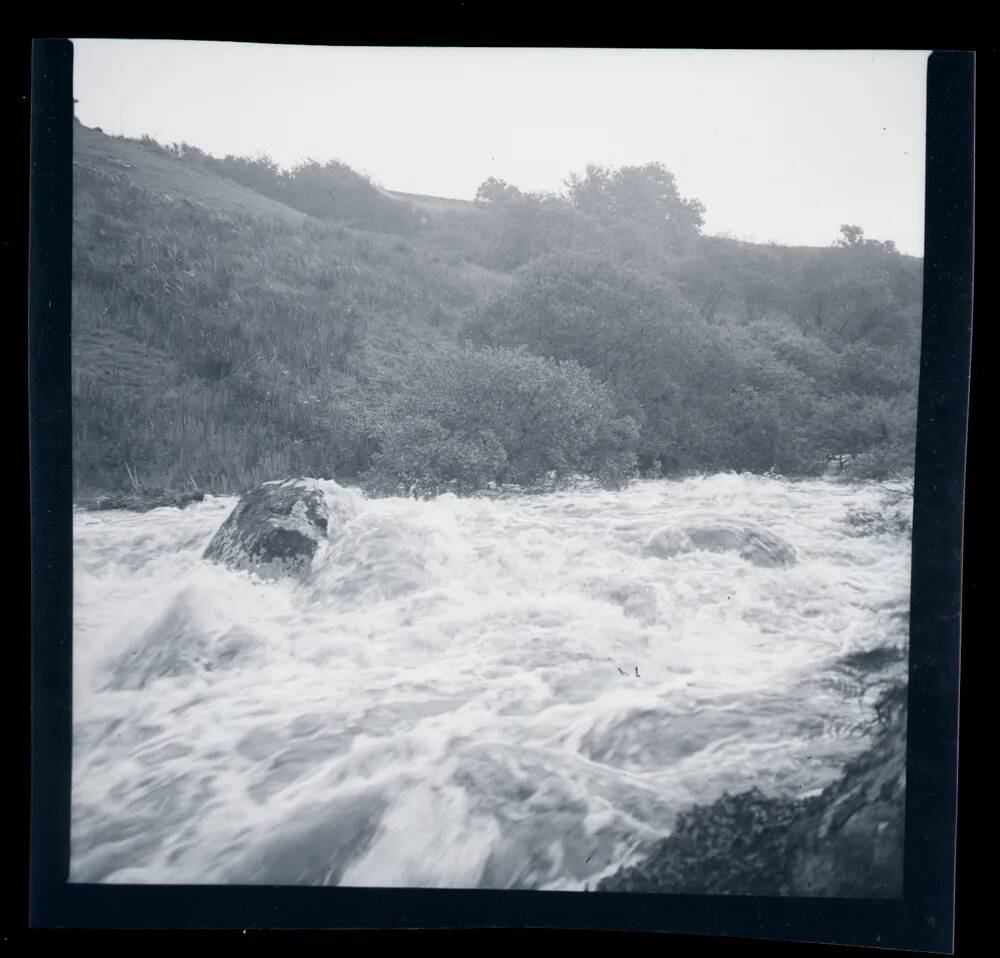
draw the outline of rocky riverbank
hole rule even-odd
[[[906,743],[906,685],[896,683],[882,694],[877,705],[877,729],[871,747],[846,766],[841,777],[817,796],[800,800],[769,798],[757,789],[723,797],[714,803],[695,807],[680,815],[671,835],[657,845],[645,860],[602,881],[596,890],[697,894],[734,894],[767,896],[892,898],[901,895],[903,871]]]
[[[118,493],[86,497],[82,497],[74,504],[85,511],[99,511],[122,510],[137,512],[145,512],[164,507],[183,508],[195,502],[204,501],[205,493],[201,491],[167,491],[160,489],[140,490],[129,493]]]

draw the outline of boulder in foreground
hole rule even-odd
[[[223,563],[231,568],[249,570],[266,577],[298,576],[307,571],[320,544],[328,535],[329,511],[323,491],[306,480],[288,479],[264,483],[243,496],[206,548],[203,558]]]

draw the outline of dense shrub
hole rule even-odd
[[[578,361],[597,379],[608,384],[623,407],[641,427],[636,451],[644,462],[659,461],[672,470],[720,470],[777,471],[788,475],[818,473],[832,461],[858,475],[877,478],[911,466],[915,433],[917,350],[906,336],[889,348],[863,339],[840,340],[805,330],[784,310],[780,271],[786,250],[762,248],[748,266],[725,277],[726,288],[741,301],[735,320],[721,321],[720,300],[694,305],[689,295],[713,296],[710,279],[705,279],[699,295],[639,261],[630,266],[607,254],[566,252],[541,255],[514,273],[512,286],[470,321],[466,334],[478,341],[523,346],[541,355]],[[747,287],[747,270],[755,270],[768,281]],[[728,248],[734,264],[745,258],[736,246]]]
[[[547,360],[522,350],[498,347],[452,346],[413,361],[386,408],[377,434],[382,445],[366,478],[368,486],[376,492],[430,494],[446,490],[461,492],[484,488],[488,483],[530,485],[548,477],[563,479],[576,474],[589,474],[611,484],[624,480],[634,468],[635,423],[619,414],[607,389],[592,379],[578,363]]]

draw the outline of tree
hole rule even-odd
[[[643,166],[628,166],[615,170],[597,165],[587,165],[584,177],[572,173],[567,182],[570,199],[578,209],[597,215],[604,223],[627,219],[654,226],[672,248],[681,249],[698,235],[703,225],[704,206],[697,200],[685,199],[680,196],[674,175],[659,163],[649,163]]]
[[[510,200],[518,198],[523,195],[520,190],[501,179],[490,177],[479,186],[474,201],[478,207],[497,209]]]
[[[845,224],[840,227],[841,238],[835,241],[834,245],[843,248],[855,248],[865,245],[864,232],[861,226]]]
[[[834,242],[835,246],[848,249],[863,248],[879,251],[892,255],[899,255],[895,242],[890,240],[885,241],[869,240],[865,238],[863,229],[858,225],[845,225],[840,226],[841,238]]]

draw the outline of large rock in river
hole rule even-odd
[[[724,552],[734,552],[747,561],[759,566],[774,567],[791,565],[798,559],[792,546],[771,532],[749,523],[737,523],[718,521],[710,521],[687,526],[662,529],[652,536],[646,547],[649,554],[665,558],[695,551]]]
[[[203,558],[224,563],[232,568],[247,569],[267,577],[298,576],[307,571],[320,543],[328,536],[329,512],[324,492],[307,480],[288,479],[265,483],[243,496],[206,548]]]

